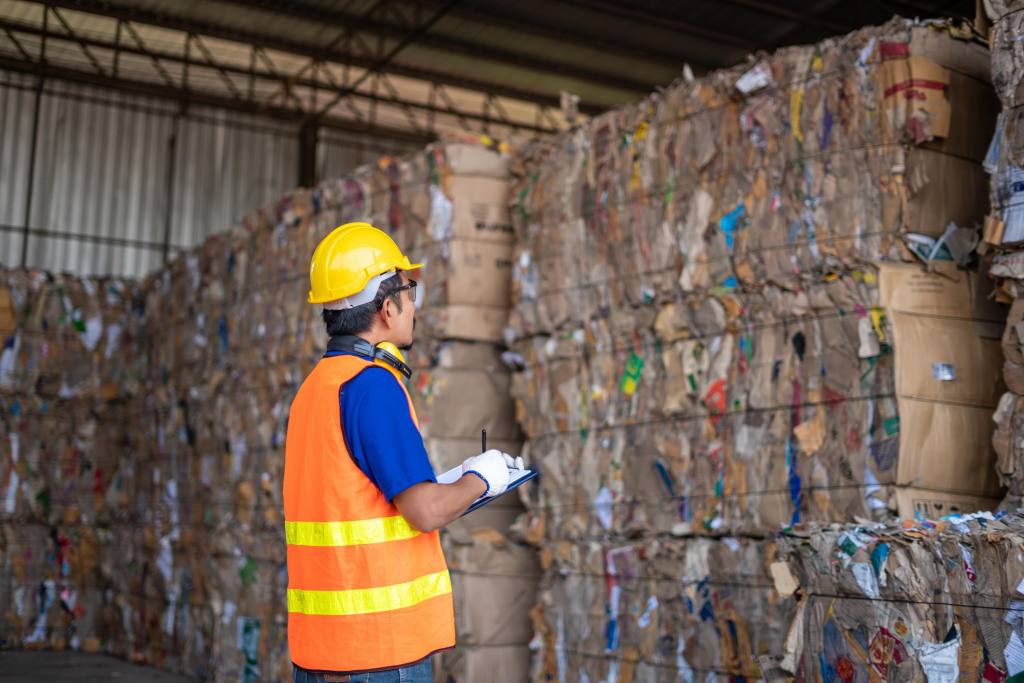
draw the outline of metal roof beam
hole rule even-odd
[[[101,74],[106,75],[106,71],[92,52],[87,42],[80,39],[76,33],[57,8],[52,8],[51,10],[54,16],[65,30],[67,36],[77,43],[95,70]]]
[[[545,59],[493,46],[484,45],[452,36],[425,33],[417,37],[417,44],[448,52],[520,67],[548,74],[555,73],[572,78],[643,94],[648,93],[656,84],[554,60]],[[339,10],[316,7],[299,2],[288,2],[283,5],[275,0],[220,0],[228,3],[301,18],[335,25],[339,28],[353,26],[356,30],[401,40],[407,36],[408,28]]]
[[[370,56],[361,56],[332,49],[320,48],[298,41],[293,41],[269,34],[244,31],[221,24],[176,17],[157,11],[123,5],[103,0],[25,0],[34,3],[53,6],[190,33],[261,47],[313,58],[323,61],[350,65],[361,68],[370,68],[375,60]],[[548,93],[516,87],[496,84],[473,78],[448,74],[419,67],[391,63],[386,70],[394,75],[517,99],[557,109],[560,105],[559,97]],[[582,104],[580,108],[584,113],[593,114],[605,111],[607,107]]]
[[[275,70],[271,61],[266,63],[270,71],[262,72],[239,66],[211,61],[192,59],[176,53],[163,51],[144,46],[138,47],[81,36],[71,37],[50,32],[49,38],[67,40],[89,47],[111,50],[118,49],[123,53],[147,57],[156,64],[167,62],[184,66],[209,68],[215,70],[222,76],[232,74],[272,81],[283,81],[286,77]],[[453,105],[444,107],[362,91],[357,91],[318,81],[313,78],[303,77],[290,79],[291,84],[332,93],[341,98],[348,95],[381,103],[457,116],[461,119],[493,124],[509,125],[534,132],[547,133],[554,131],[547,128],[539,128],[528,122],[511,124],[479,113],[455,109]],[[42,37],[42,30],[36,26],[0,19],[0,30]],[[250,101],[237,97],[236,101],[247,106],[249,113],[260,113],[271,108],[272,104],[265,101]],[[290,98],[297,106],[285,108],[292,112],[292,116],[308,115],[295,95],[291,94]],[[192,100],[191,93],[196,92],[183,82],[181,89],[185,100]],[[172,80],[167,86],[179,88]],[[161,66],[160,73],[166,76],[167,72]],[[131,30],[131,23],[126,23],[125,28]]]
[[[402,39],[385,53],[381,53],[380,57],[352,84],[344,91],[336,93],[328,103],[315,115],[322,115],[332,108],[339,100],[351,93],[355,93],[360,84],[372,74],[382,75],[385,68],[402,50],[419,39],[456,4],[461,0],[448,0],[444,7],[439,9],[428,19],[403,35]],[[378,78],[374,85],[373,91],[376,95],[380,79]],[[380,2],[374,8],[378,7]]]
[[[252,108],[248,103],[231,97],[221,96],[194,90],[186,90],[157,83],[123,78],[115,78],[81,70],[58,66],[48,63],[26,62],[0,55],[0,69],[48,78],[56,78],[178,102],[185,100],[198,104],[252,114]],[[334,117],[324,117],[318,120],[323,127],[407,141],[418,144],[425,144],[434,140],[437,136],[412,133],[407,130],[383,126],[361,125],[351,121]],[[267,116],[294,124],[302,114],[291,109],[280,107],[269,107],[260,112]]]

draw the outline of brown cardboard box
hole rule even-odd
[[[969,320],[924,316],[893,311],[890,315],[895,340],[897,370],[896,389],[901,397],[911,397],[928,400],[983,406],[994,409],[1000,394],[999,379],[1001,364],[1000,344],[996,341],[979,337]],[[991,382],[973,381],[977,377],[992,378]]]
[[[3,286],[0,290],[0,335],[5,337],[15,330],[16,326],[16,322],[15,315],[9,288]]]
[[[455,606],[459,627],[459,644],[526,644],[531,636],[528,613],[535,600],[540,571],[537,556],[534,549],[509,542],[492,530],[480,530],[474,533],[471,545],[456,546],[446,557],[453,574]]]
[[[935,520],[947,515],[959,514],[997,509],[1001,499],[997,497],[988,497],[964,495],[913,487],[901,487],[894,490],[895,506],[900,518],[909,519],[922,518]]]
[[[426,267],[420,272],[426,287],[426,303],[430,305],[436,302],[446,305],[468,305],[489,306],[505,309],[509,308],[512,265],[512,245],[507,243],[462,239],[455,239],[447,242],[434,244],[416,257],[425,259]]]
[[[479,369],[439,369],[416,372],[409,387],[424,435],[434,438],[473,438],[486,428],[490,437],[499,440],[516,440],[520,432],[514,414],[514,405],[509,397],[510,377],[505,373],[497,373]]]
[[[998,341],[978,336],[972,282],[969,274],[953,270],[948,278],[909,264],[882,264],[879,269],[879,299],[890,321],[895,352],[896,389],[900,421],[899,461],[896,480],[902,485],[988,497],[998,496],[999,486],[994,467],[995,456],[990,444],[994,426],[990,417],[1000,396],[1001,358]]]
[[[935,132],[939,137],[909,150],[907,157],[907,177],[912,179],[907,230],[935,236],[941,235],[951,220],[961,226],[974,225],[988,208],[988,178],[980,164],[986,153],[991,138],[998,109],[998,101],[989,83],[989,54],[983,46],[965,40],[952,40],[944,33],[921,27],[912,29],[909,61],[928,71],[933,79],[936,65],[944,73],[937,76],[948,84],[940,101],[936,90],[921,91],[932,98],[927,100],[943,118]]]
[[[473,343],[461,341],[443,341],[434,352],[431,359],[435,367],[450,368],[472,368],[507,371],[501,359],[501,348],[496,345],[484,343]]]
[[[511,243],[514,236],[508,206],[509,183],[506,179],[469,176],[451,176],[444,187],[446,196],[453,197],[451,237]]]
[[[920,142],[931,136],[946,138],[949,133],[951,107],[946,95],[950,79],[948,70],[929,58],[920,56],[909,56],[902,58],[884,58],[878,70],[878,85],[883,97],[883,107],[888,115],[891,128],[887,134],[895,140],[906,126],[915,136],[920,135],[915,141]],[[908,55],[910,46],[905,47]]]
[[[486,646],[470,646],[440,657],[440,663],[435,664],[434,683],[474,683],[478,681],[491,681],[505,683],[524,682],[529,680],[531,660],[531,652],[526,645],[491,645]]]
[[[951,221],[961,226],[971,226],[979,222],[988,206],[987,187],[989,181],[978,163],[928,148],[912,148],[907,155],[906,161],[908,174],[920,173],[918,184],[910,190],[908,214],[905,218],[907,231],[939,237]]]
[[[968,406],[899,398],[900,424],[900,451],[896,479],[899,484],[980,497],[996,497],[1002,495],[995,469],[995,454],[991,445],[991,436],[993,431],[992,408]]]
[[[431,310],[425,319],[433,334],[438,337],[471,341],[502,342],[510,311],[504,308],[464,305],[453,305]]]
[[[980,162],[986,154],[995,123],[999,102],[990,84],[990,53],[984,46],[972,41],[950,39],[947,34],[924,27],[914,27],[911,32],[910,54],[912,58],[923,57],[945,68],[948,85],[944,94],[950,105],[948,134],[942,138],[925,143],[925,147],[942,150],[955,156],[966,157]]]

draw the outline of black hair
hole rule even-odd
[[[400,273],[395,275],[381,282],[374,301],[353,308],[336,310],[323,309],[323,318],[328,336],[357,335],[369,331],[372,326],[374,316],[383,306],[386,299],[391,298],[401,313],[402,309],[401,292],[399,288],[403,285]]]

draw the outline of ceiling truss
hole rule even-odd
[[[546,134],[566,126],[557,101],[551,96],[525,90],[494,87],[424,69],[393,64],[392,59],[408,45],[425,39],[431,26],[459,1],[408,5],[379,1],[364,15],[341,25],[338,17],[320,17],[338,27],[337,36],[323,47],[305,46],[208,22],[181,19],[140,8],[131,8],[100,0],[21,0],[19,4],[36,6],[35,18],[0,18],[0,67],[45,78],[58,78],[177,100],[184,107],[195,104],[223,107],[296,122],[412,140],[430,140],[447,131],[478,131],[498,137]],[[367,25],[378,28],[386,23],[390,30],[375,39],[362,30]]]

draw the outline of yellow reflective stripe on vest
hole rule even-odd
[[[420,535],[419,531],[413,528],[402,515],[355,521],[327,522],[285,522],[286,542],[291,545],[316,546],[349,546],[379,543],[407,539]]]
[[[331,591],[288,589],[288,612],[310,615],[335,616],[355,615],[389,611],[413,606],[431,598],[450,593],[452,589],[449,572],[446,570],[423,576],[408,582],[372,588]]]

